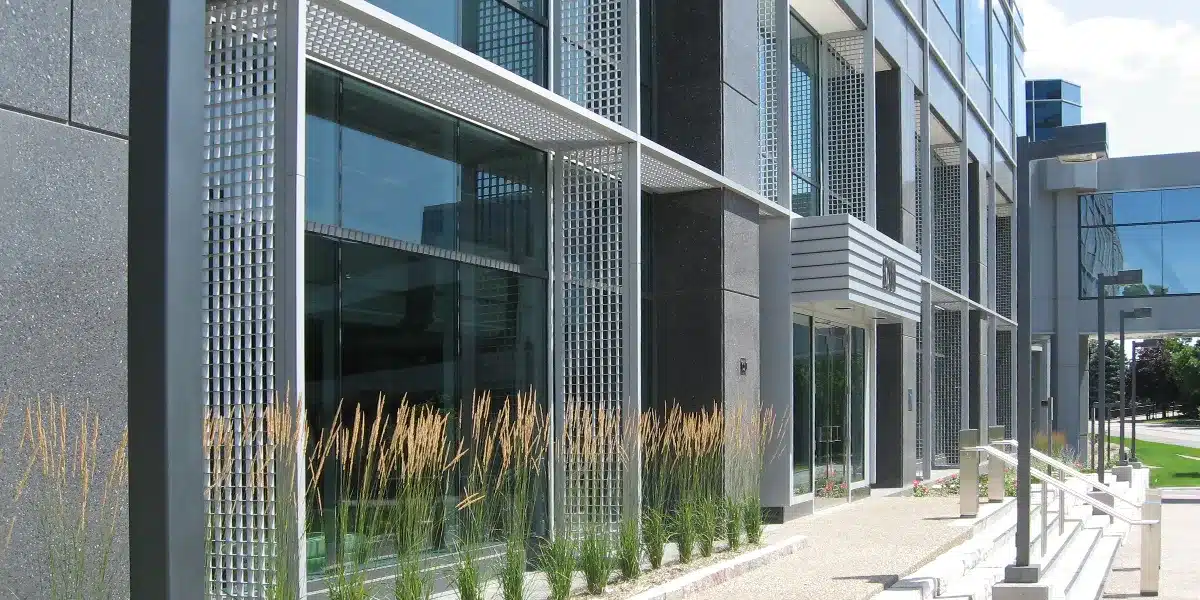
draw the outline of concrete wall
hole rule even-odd
[[[0,213],[5,216],[0,242],[0,389],[0,396],[10,394],[9,415],[0,434],[0,445],[7,451],[0,472],[0,501],[6,502],[20,475],[18,443],[25,402],[39,395],[63,400],[73,416],[81,413],[85,404],[101,415],[101,447],[110,447],[124,431],[126,411],[126,200],[129,22],[129,0],[13,0],[5,4],[0,22],[0,139],[4,145],[0,165]],[[45,562],[35,543],[36,490],[25,490],[26,497],[4,513],[18,522],[10,546],[0,564],[0,586],[11,586],[20,597],[45,597]],[[120,596],[127,594],[126,526],[123,516],[117,535],[119,549],[113,567]]]

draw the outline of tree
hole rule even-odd
[[[1119,396],[1120,370],[1126,368],[1123,352],[1115,340],[1106,340],[1105,344],[1106,370],[1105,385],[1109,407],[1113,407],[1118,400]],[[1091,380],[1089,382],[1090,400],[1093,405],[1097,405],[1099,401],[1098,387],[1096,383],[1096,375],[1099,371],[1099,356],[1097,352],[1098,344],[1094,341],[1089,343],[1089,371]]]
[[[1137,399],[1140,404],[1149,403],[1165,416],[1166,410],[1177,402],[1178,388],[1171,372],[1171,356],[1165,345],[1140,348],[1137,353]],[[1132,372],[1127,377],[1128,393],[1132,396]]]
[[[1200,417],[1200,342],[1189,344],[1177,339],[1168,341],[1166,347],[1171,356],[1171,376],[1178,387],[1182,410],[1186,416],[1193,418]]]

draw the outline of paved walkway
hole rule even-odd
[[[1200,502],[1186,503],[1170,503],[1171,498],[1189,496],[1187,492],[1173,493],[1167,490],[1164,494],[1163,515],[1162,562],[1159,600],[1200,600],[1200,550],[1200,544],[1196,544],[1196,538],[1200,533]],[[1133,528],[1115,558],[1103,597],[1112,599],[1140,597],[1140,560],[1141,536],[1139,528]]]
[[[1138,439],[1153,442],[1200,448],[1200,423],[1191,422],[1178,424],[1155,422],[1148,422],[1139,420],[1137,426]],[[1119,431],[1119,421],[1110,421],[1110,436],[1116,436]],[[1126,429],[1127,441],[1131,431],[1130,423],[1126,422]]]
[[[688,600],[865,600],[966,539],[973,520],[958,518],[958,498],[873,497],[794,521],[781,528],[808,537],[807,547],[725,583],[690,596]]]

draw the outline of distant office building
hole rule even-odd
[[[1054,138],[1059,127],[1081,124],[1081,88],[1076,84],[1060,79],[1047,79],[1045,80],[1029,80],[1025,82],[1026,96],[1026,134],[1031,142],[1042,141]]]

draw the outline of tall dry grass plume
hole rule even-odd
[[[24,429],[18,450],[22,455],[24,466],[21,478],[11,498],[14,507],[19,503],[33,511],[33,549],[36,561],[46,569],[43,588],[45,600],[108,599],[124,593],[125,582],[115,571],[114,564],[119,526],[126,510],[125,492],[128,476],[127,454],[128,438],[124,431],[114,440],[102,440],[101,415],[86,404],[78,411],[69,411],[66,403],[52,398],[30,402],[24,410]],[[7,422],[9,401],[7,397],[0,409],[0,422]],[[9,521],[5,537],[5,547],[10,542],[15,521]]]

